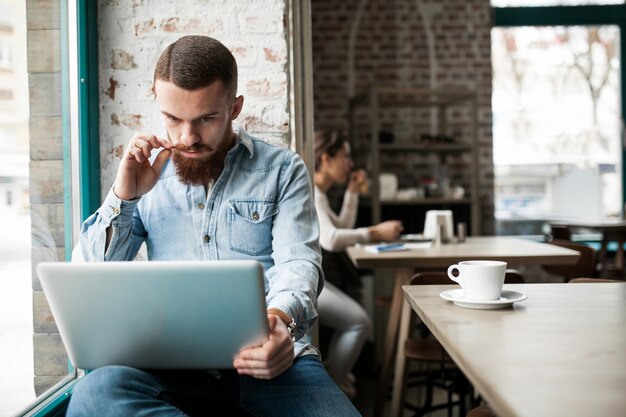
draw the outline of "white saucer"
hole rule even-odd
[[[503,290],[500,299],[494,300],[478,300],[467,298],[462,289],[452,289],[440,293],[440,297],[446,300],[452,301],[456,305],[467,308],[480,309],[500,309],[510,307],[513,303],[525,300],[528,297],[524,294],[519,292],[507,290]]]

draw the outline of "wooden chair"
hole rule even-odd
[[[547,272],[564,277],[566,282],[573,278],[584,277],[592,277],[596,275],[596,252],[594,248],[583,244],[564,240],[560,240],[554,239],[547,243],[578,251],[580,256],[575,264],[567,265],[545,265],[541,267]]]
[[[482,405],[477,407],[470,410],[466,417],[498,417],[492,409],[487,405]]]
[[[505,283],[508,284],[521,284],[525,283],[525,280],[523,276],[518,270],[514,269],[507,269],[505,273]]]
[[[551,232],[551,240],[564,240],[571,241],[571,232],[568,226],[562,225],[558,225],[552,224],[551,226],[550,224]]]
[[[473,403],[473,388],[437,340],[433,338],[417,338],[409,336],[405,339],[404,346],[406,360],[402,377],[403,394],[407,386],[423,385],[426,389],[426,397],[422,405],[418,406],[405,402],[403,406],[415,412],[414,416],[422,416],[435,410],[446,408],[451,416],[453,406],[459,406],[459,415],[464,415],[467,398]],[[448,285],[452,282],[444,271],[416,273],[411,279],[409,285]],[[524,278],[519,271],[512,269],[507,269],[505,277],[505,283],[510,284],[525,283]],[[447,402],[440,404],[433,405],[433,391],[436,386],[447,391]],[[408,369],[410,361],[430,367],[427,370],[409,374]],[[453,401],[453,394],[459,395],[458,401]],[[413,327],[411,322],[408,327]]]

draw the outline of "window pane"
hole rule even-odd
[[[64,260],[64,231],[61,74],[60,13],[59,2],[27,2],[23,0],[0,0],[0,7],[3,12],[0,21],[0,213],[2,236],[0,240],[0,376],[0,415],[12,415],[32,403],[36,397],[68,375],[66,355],[37,280],[33,273],[36,263],[45,260]]]
[[[520,7],[543,6],[560,6],[583,5],[605,5],[624,4],[626,0],[491,0],[491,5],[494,7]]]
[[[494,160],[496,179],[496,218],[501,233],[515,233],[513,223],[521,234],[540,233],[540,229],[532,227],[532,219],[593,219],[621,215],[620,86],[619,28],[612,26],[596,27],[543,27],[497,28],[492,31]]]

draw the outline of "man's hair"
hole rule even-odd
[[[193,91],[207,86],[217,80],[221,81],[228,92],[235,96],[237,91],[237,63],[231,52],[222,43],[215,39],[207,36],[184,36],[168,46],[163,52],[159,58],[154,71],[153,89],[157,80],[168,81],[183,89]]]
[[[347,141],[347,137],[343,132],[336,130],[318,130],[314,132],[315,171],[319,170],[321,163],[321,157],[325,153],[332,157],[334,157]]]

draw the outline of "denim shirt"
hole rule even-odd
[[[300,157],[292,151],[251,137],[244,132],[240,132],[237,140],[226,156],[224,170],[206,195],[204,186],[189,186],[180,182],[171,159],[166,163],[155,187],[139,199],[129,201],[121,200],[110,190],[101,207],[84,222],[74,257],[86,261],[129,261],[134,259],[142,243],[146,243],[148,260],[221,260],[250,259],[259,261],[264,266],[266,302],[268,308],[278,308],[293,317],[297,324],[295,354],[310,353],[310,328],[317,316],[314,304],[323,285],[318,223],[312,196],[312,185],[305,165]],[[112,237],[105,254],[106,229],[112,225]]]

